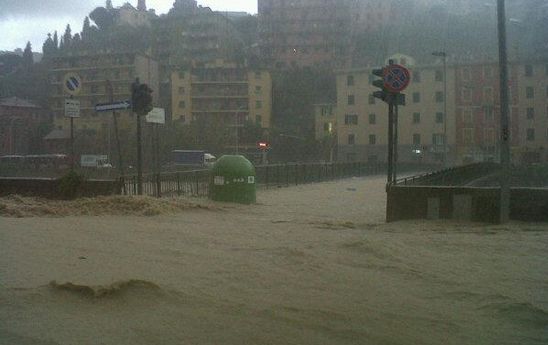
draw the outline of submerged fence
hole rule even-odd
[[[256,181],[258,188],[264,188],[279,187],[337,180],[343,178],[358,176],[374,175],[384,173],[386,168],[385,164],[361,162],[337,163],[329,163],[292,163],[256,166]],[[209,192],[209,169],[143,175],[143,194],[151,196],[180,195],[195,196],[207,196]],[[126,195],[136,195],[138,191],[137,180],[136,176],[126,176],[121,178],[122,193]]]

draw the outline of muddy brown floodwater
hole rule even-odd
[[[258,191],[258,205],[248,206],[217,204],[201,200],[174,200],[130,199],[125,206],[124,200],[80,201],[75,204],[52,203],[15,197],[0,199],[0,284],[0,344],[239,344],[548,344],[548,224],[514,223],[502,226],[418,221],[384,224],[385,193],[383,177],[370,177],[303,186]]]

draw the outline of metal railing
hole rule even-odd
[[[477,163],[468,165],[449,168],[427,173],[420,174],[409,177],[401,178],[396,181],[395,185],[420,185],[443,186],[461,186],[499,170],[499,165],[495,163]]]
[[[279,187],[329,181],[356,176],[376,175],[385,172],[385,164],[375,164],[362,162],[342,163],[324,163],[292,163],[255,166],[257,188],[264,188]],[[176,172],[156,174],[148,174],[143,176],[143,194],[151,196],[184,195],[189,196],[207,196],[209,192],[210,173],[208,169]],[[122,186],[122,193],[126,195],[137,195],[138,188],[136,176],[124,176],[119,179]]]

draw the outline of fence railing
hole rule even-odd
[[[363,162],[341,163],[329,163],[293,163],[256,166],[256,181],[258,188],[266,188],[287,186],[329,181],[356,176],[376,175],[385,172],[385,164],[375,164]],[[209,169],[143,175],[143,194],[151,196],[179,195],[196,196],[207,196],[209,192]],[[138,195],[137,176],[125,176],[120,179],[123,187],[121,192],[126,195]]]
[[[494,172],[499,169],[499,165],[495,163],[476,163],[469,165],[454,167],[404,178],[399,179],[396,181],[396,185],[421,185],[444,186],[461,186]]]

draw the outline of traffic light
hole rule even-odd
[[[379,91],[375,91],[373,92],[373,96],[382,100],[382,101],[386,101],[388,93],[384,85],[385,68],[381,68],[379,69],[375,69],[371,71],[373,75],[381,77],[381,79],[379,79],[373,80],[372,85],[376,87],[382,89]]]
[[[149,88],[147,84],[140,84],[138,78],[132,85],[132,103],[133,111],[139,115],[145,115],[149,113],[153,109],[152,100],[152,94],[153,90]]]

